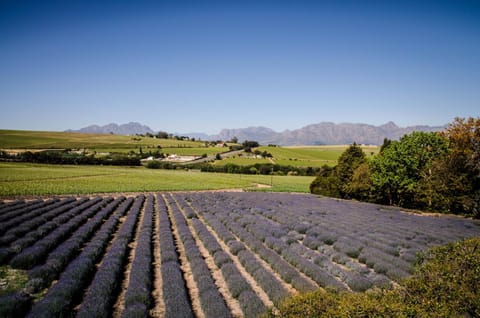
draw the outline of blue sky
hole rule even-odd
[[[185,133],[192,132],[218,133],[222,128],[241,128],[251,126],[264,126],[281,131],[324,121],[340,122],[359,122],[377,125],[392,121],[401,126],[420,124],[442,125],[452,121],[454,117],[480,117],[480,1],[443,1],[164,1],[23,1],[1,0],[0,8],[0,129],[54,130],[76,129],[92,124],[140,122],[156,130]]]

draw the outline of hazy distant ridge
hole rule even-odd
[[[223,129],[218,135],[208,135],[201,133],[175,133],[175,135],[189,136],[204,140],[230,140],[235,136],[239,141],[250,140],[255,140],[265,145],[269,144],[286,145],[320,145],[343,144],[350,144],[354,142],[361,144],[372,144],[379,145],[383,143],[384,138],[388,138],[393,140],[397,140],[404,135],[416,131],[422,131],[427,132],[444,130],[445,126],[439,126],[435,127],[423,125],[413,126],[403,128],[398,126],[392,122],[379,126],[357,123],[345,123],[337,124],[328,122],[315,123],[296,130],[286,130],[280,133],[266,127],[253,127],[233,129]],[[114,123],[103,126],[93,125],[77,130],[68,130],[77,132],[128,135],[155,133],[150,127],[134,122],[120,125]]]
[[[309,145],[350,144],[354,142],[361,144],[372,144],[379,145],[383,143],[384,138],[388,138],[393,140],[397,140],[404,135],[416,131],[422,131],[427,132],[444,130],[444,126],[435,127],[422,125],[423,126],[413,126],[402,128],[392,122],[379,126],[375,126],[366,124],[346,123],[337,124],[329,122],[324,122],[316,124],[312,124],[296,130],[288,130],[278,133],[266,127],[252,127],[240,129],[224,129],[218,135],[212,136],[215,139],[228,140],[236,136],[240,141],[247,140],[255,140],[263,144],[292,145]]]
[[[103,126],[96,125],[92,125],[82,128],[78,130],[66,130],[72,132],[91,133],[104,134],[108,134],[112,133],[118,135],[130,135],[151,133],[155,133],[151,128],[145,125],[135,122],[129,122],[131,123],[123,124],[119,125],[115,123],[111,123]]]

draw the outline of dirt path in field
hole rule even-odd
[[[138,238],[140,234],[143,223],[147,198],[146,197],[138,218],[134,235],[131,242],[128,246],[129,250],[129,254],[127,264],[123,267],[125,268],[119,294],[115,303],[112,310],[112,318],[120,318],[124,308],[124,304],[125,294],[129,284],[130,278],[130,274],[133,261],[135,257]]]
[[[159,221],[159,213],[157,201],[157,197],[154,196],[154,220],[153,243],[153,278],[154,276],[153,286],[152,297],[154,301],[154,307],[150,310],[150,315],[155,318],[164,317],[165,315],[165,306],[163,298],[161,267],[160,253],[159,230],[160,226]]]
[[[172,230],[177,250],[179,254],[180,266],[184,274],[184,278],[188,292],[190,296],[192,307],[194,313],[197,318],[206,318],[204,313],[201,307],[199,296],[199,291],[196,285],[190,265],[186,257],[186,253],[182,242],[179,235],[177,227],[172,214],[170,205],[164,194],[162,194],[162,198],[163,198],[166,204],[169,218],[172,226]]]

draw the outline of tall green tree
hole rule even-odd
[[[373,189],[377,196],[377,200],[383,203],[398,205],[406,207],[416,207],[416,198],[423,195],[428,195],[420,193],[426,189],[418,186],[422,178],[426,180],[425,188],[431,188],[433,185],[428,182],[433,173],[432,166],[434,159],[439,158],[445,155],[448,149],[446,140],[437,133],[414,132],[404,136],[398,141],[394,141],[372,160],[372,183]]]
[[[356,169],[361,165],[365,163],[367,159],[365,154],[361,148],[361,147],[354,143],[346,149],[341,155],[338,160],[338,164],[336,167],[336,171],[338,179],[339,189],[340,196],[344,198],[351,198],[356,196],[351,186],[352,178]]]
[[[473,118],[471,117],[467,119],[461,118],[456,118],[454,122],[449,125],[446,130],[442,132],[442,136],[448,141],[450,151],[443,161],[437,162],[435,175],[438,184],[438,188],[441,189],[447,198],[446,203],[448,212],[467,214],[480,219],[480,118]]]
[[[370,199],[371,191],[372,187],[370,166],[368,162],[364,162],[357,167],[354,171],[350,182],[348,186],[348,191],[353,198],[363,201],[369,201]]]
[[[339,191],[338,180],[336,172],[336,168],[325,165],[321,167],[320,171],[314,181],[310,185],[310,193],[317,194],[332,197],[340,197]]]

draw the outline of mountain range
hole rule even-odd
[[[264,145],[271,144],[281,145],[285,146],[290,145],[319,145],[350,144],[352,143],[378,145],[382,144],[385,138],[393,140],[397,140],[404,135],[416,131],[430,132],[443,130],[446,126],[433,126],[421,125],[405,127],[399,127],[394,122],[389,122],[383,125],[377,126],[359,123],[342,123],[338,124],[330,122],[322,122],[320,123],[308,125],[299,129],[278,132],[266,127],[252,127],[236,129],[223,129],[218,135],[209,135],[201,133],[189,133],[175,134],[178,135],[187,136],[203,140],[230,140],[235,137],[240,141],[249,140],[254,140]],[[156,133],[149,127],[132,121],[131,123],[120,125],[114,123],[103,126],[93,125],[74,131],[76,132],[91,133],[109,133],[127,135],[143,134],[150,133]]]
[[[119,125],[115,123],[111,123],[106,125],[101,126],[97,125],[92,125],[76,130],[69,129],[67,132],[94,133],[97,134],[108,134],[125,135],[129,135],[144,134],[149,133],[154,134],[155,132],[149,127],[136,122],[131,122]]]

